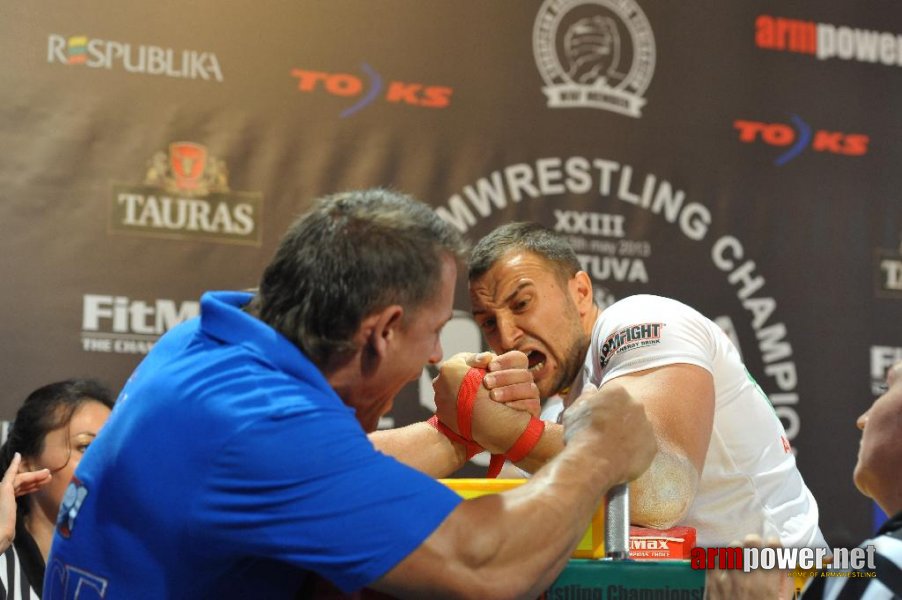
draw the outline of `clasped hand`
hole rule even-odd
[[[503,453],[516,439],[523,429],[530,416],[538,416],[541,406],[538,390],[528,369],[528,360],[525,354],[517,351],[512,351],[499,355],[486,352],[477,354],[461,353],[454,355],[440,365],[439,374],[432,382],[435,393],[436,413],[441,421],[459,435],[458,393],[465,376],[471,368],[483,368],[486,373],[476,394],[472,414],[472,438],[484,448],[494,453]]]

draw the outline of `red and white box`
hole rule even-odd
[[[681,560],[690,558],[690,552],[696,543],[696,529],[692,527],[675,527],[664,530],[630,526],[630,543],[629,558],[639,560],[661,560],[672,559]]]

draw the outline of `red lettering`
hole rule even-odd
[[[790,30],[789,50],[794,52],[812,54],[816,54],[816,24],[813,22],[797,21],[795,26]]]
[[[708,569],[743,569],[743,548],[739,547],[704,548],[696,547],[690,548],[690,565],[693,570]]]
[[[690,549],[690,564],[692,569],[697,570],[706,569],[707,567],[705,548],[694,547]]]
[[[755,42],[758,47],[777,50],[785,50],[799,53],[816,54],[817,33],[816,26],[814,22],[780,18],[775,18],[768,15],[759,15],[755,22]]]
[[[739,140],[747,143],[754,142],[758,134],[765,125],[764,123],[742,120],[736,120],[733,127],[739,130]]]
[[[777,27],[778,49],[786,49],[792,52],[814,54],[816,49],[816,26],[814,22],[810,22],[779,18],[777,21]]]
[[[301,91],[313,91],[318,81],[327,79],[329,76],[327,73],[314,71],[309,71],[298,69],[292,69],[291,75],[298,78],[298,89]]]
[[[795,138],[795,132],[790,126],[782,124],[771,124],[765,126],[762,132],[762,138],[767,144],[778,146],[783,146],[791,144]]]
[[[849,134],[845,136],[844,154],[851,156],[858,156],[866,154],[869,141],[869,136],[862,134]]]
[[[441,108],[447,107],[450,103],[450,97],[453,91],[451,87],[434,86],[430,86],[423,89],[423,98],[419,105],[424,107]]]
[[[732,548],[720,548],[714,549],[717,554],[720,569],[742,569],[743,565],[743,548],[739,547],[734,547]]]
[[[418,93],[423,85],[416,83],[407,83],[396,81],[391,83],[386,95],[386,100],[393,102],[404,102],[413,105],[419,105],[419,100]]]
[[[845,134],[838,132],[831,132],[822,130],[815,133],[812,145],[813,150],[821,152],[825,151],[837,154],[842,153],[842,142]]]
[[[325,83],[326,90],[333,95],[342,96],[351,96],[359,94],[363,88],[363,84],[357,77],[347,74],[335,74],[328,77]]]
[[[758,47],[770,49],[775,49],[774,26],[774,19],[767,15],[760,15],[756,20],[755,24],[756,28],[755,38],[755,42]]]
[[[360,95],[364,90],[365,86],[364,81],[353,75],[346,73],[331,73],[298,69],[291,69],[291,76],[298,79],[298,90],[306,92],[315,91],[320,84],[329,94],[346,97]],[[453,88],[444,86],[425,86],[420,83],[410,83],[399,81],[394,81],[389,84],[385,97],[387,101],[431,108],[444,108],[450,105]]]

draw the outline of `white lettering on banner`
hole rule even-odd
[[[817,23],[817,42],[816,55],[818,59],[823,60],[834,58],[874,63],[879,62],[887,66],[902,65],[902,36],[890,33],[865,30],[823,23]]]
[[[539,200],[566,194],[605,198],[627,204],[661,217],[693,242],[705,240],[712,222],[711,212],[703,204],[687,200],[685,192],[653,174],[640,174],[631,166],[607,159],[574,156],[541,158],[532,163],[519,163],[507,166],[479,179],[448,199],[447,205],[435,208],[439,216],[464,234],[477,224],[478,218],[486,218],[527,198]],[[795,440],[801,429],[801,420],[797,410],[799,399],[797,391],[798,377],[793,350],[786,324],[774,318],[778,307],[776,299],[764,293],[766,281],[753,260],[745,258],[743,245],[735,236],[726,235],[715,240],[711,247],[710,257],[715,267],[726,274],[727,282],[736,288],[736,297],[749,314],[751,327],[756,337],[766,376],[772,379],[774,392],[766,393],[785,429],[788,440]],[[555,230],[568,235],[583,269],[596,281],[614,280],[648,284],[649,278],[644,258],[651,255],[650,242],[618,239],[626,235],[625,216],[604,212],[580,211],[554,208]],[[596,256],[586,252],[610,254],[618,252],[619,256]]]
[[[554,210],[556,220],[555,231],[571,234],[584,234],[597,236],[622,238],[626,235],[624,228],[625,219],[623,215],[583,212],[568,210]]]
[[[76,36],[67,37],[51,33],[48,38],[48,62],[106,69],[121,68],[130,73],[157,75],[175,78],[197,79],[223,81],[222,71],[217,57],[214,53],[188,50],[177,51],[173,49],[144,45],[133,46],[127,43]]]
[[[160,151],[153,154],[142,185],[134,185],[113,183],[110,200],[109,233],[183,239],[187,238],[224,243],[260,245],[263,237],[259,220],[263,206],[262,194],[255,192],[233,191],[228,186],[228,171],[223,161],[209,154],[205,146],[189,141],[170,142],[168,152]]]
[[[886,290],[897,291],[902,291],[902,260],[897,260],[885,258],[880,261],[880,270],[885,276],[883,281]]]
[[[775,50],[793,52],[815,56],[818,60],[826,60],[834,58],[894,66],[902,65],[902,35],[894,33],[860,29],[846,26],[765,15],[759,15],[756,20],[756,44],[760,47]]]
[[[798,413],[794,406],[798,404],[798,397],[794,390],[798,382],[796,366],[792,359],[793,353],[791,344],[786,340],[787,330],[784,323],[771,323],[770,320],[778,305],[774,297],[762,296],[753,296],[765,286],[765,278],[757,273],[754,261],[744,260],[744,250],[742,244],[734,236],[723,236],[713,244],[711,254],[714,265],[722,271],[729,273],[727,277],[728,282],[737,287],[737,296],[743,307],[751,313],[751,326],[757,337],[765,374],[773,378],[780,394],[768,394],[777,415],[784,423],[788,439],[793,440],[799,432],[801,423]]]
[[[617,258],[619,257],[577,254],[582,270],[586,271],[592,278],[598,281],[611,280],[648,283],[649,279],[643,260],[638,258]]]
[[[583,194],[594,188],[599,196],[616,199],[662,216],[670,223],[675,223],[688,238],[699,241],[706,236],[711,220],[710,211],[703,205],[685,201],[685,192],[676,189],[668,182],[648,173],[643,179],[634,181],[634,168],[613,161],[576,156],[563,159],[558,157],[540,159],[534,164],[523,163],[512,165],[478,180],[474,186],[464,185],[463,194],[452,195],[446,207],[440,206],[436,210],[439,215],[464,234],[477,222],[475,211],[481,217],[489,217],[494,209],[503,210],[511,203],[518,203],[526,197],[534,199],[565,194]]]
[[[897,362],[902,361],[902,347],[897,347],[877,345],[870,347],[870,366],[871,390],[874,395],[881,395],[886,390],[886,377],[889,368]]]
[[[116,199],[118,205],[124,208],[124,218],[117,224],[123,227],[151,227],[156,229],[181,230],[193,232],[221,233],[246,236],[254,232],[254,205],[247,203],[239,203],[231,206],[226,202],[213,202],[208,199],[159,197],[134,193],[119,193]]]
[[[158,299],[150,303],[121,296],[85,294],[83,298],[82,337],[82,346],[84,351],[135,354],[147,354],[159,336],[178,324],[199,314],[199,303],[195,301],[186,301],[179,303],[172,300]]]

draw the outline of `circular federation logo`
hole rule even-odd
[[[545,83],[543,91],[548,98],[548,106],[554,108],[586,107],[607,110],[638,118],[646,101],[643,96],[651,80],[655,64],[655,44],[650,23],[635,0],[544,0],[536,19],[533,36],[533,45],[537,66]]]

